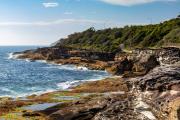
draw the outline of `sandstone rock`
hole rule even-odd
[[[161,64],[173,64],[180,61],[180,48],[176,48],[170,47],[169,48],[165,48],[161,49],[157,52],[157,56]]]
[[[126,58],[122,59],[120,59],[122,60],[115,63],[109,68],[107,68],[107,71],[111,73],[116,75],[120,75],[126,72],[127,71],[131,71],[133,66],[133,65],[132,61],[131,61]]]
[[[48,116],[48,120],[142,120],[139,118],[137,118],[138,114],[135,110],[134,112],[133,104],[134,96],[132,95],[111,95],[107,97],[96,97],[96,98],[83,101],[75,102],[74,104],[70,104],[69,106],[64,107],[57,111],[53,113]]]

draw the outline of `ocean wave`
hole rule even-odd
[[[68,65],[57,64],[53,62],[49,62],[45,60],[35,60],[35,62],[44,63],[49,64],[49,66],[45,67],[42,68],[48,68],[53,69],[54,68],[62,70],[74,70],[72,71],[77,70],[85,71],[90,70],[86,67],[73,65],[67,64]],[[12,59],[23,60],[21,59],[18,59],[18,55],[19,56],[23,54],[19,54],[9,53],[9,55],[8,59]],[[23,59],[24,60],[27,62],[33,62],[33,60],[31,60],[27,58],[28,59]]]
[[[35,62],[44,63],[51,65],[53,66],[45,67],[43,68],[56,68],[62,70],[74,70],[87,71],[91,69],[86,68],[88,67],[80,66],[72,65],[68,64],[66,65],[58,64],[53,62],[49,62],[45,60],[35,60]],[[8,55],[8,59],[11,59],[22,60],[22,59],[18,59],[19,56],[23,54],[19,54],[9,53]],[[24,59],[26,62],[34,62],[34,60],[31,60],[27,58],[28,59]],[[90,70],[92,71],[99,71],[101,70]]]
[[[5,95],[0,95],[0,97],[4,97],[19,98],[26,98],[27,96],[34,95],[41,95],[47,93],[53,92],[59,90],[66,90],[79,85],[83,83],[91,81],[95,81],[103,79],[108,77],[110,76],[104,77],[106,76],[97,76],[96,78],[87,80],[80,80],[68,81],[62,82],[57,84],[57,88],[55,89],[50,89],[52,88],[45,90],[38,90],[34,87],[26,89],[32,91],[30,92],[17,92],[13,90],[6,88],[1,88],[1,91],[8,92],[11,94]]]
[[[33,75],[41,75],[40,76],[41,78],[38,76],[36,77],[32,76],[32,80],[34,80],[31,82],[36,82],[38,77],[39,79],[49,79],[52,80],[53,87],[52,85],[46,86],[46,89],[41,86],[40,84],[36,86],[32,87],[24,88],[24,86],[21,86],[17,85],[17,89],[9,87],[5,88],[2,84],[1,88],[0,97],[5,97],[5,96],[13,98],[24,98],[31,95],[39,95],[59,90],[65,90],[74,86],[76,86],[85,82],[90,81],[94,81],[98,80],[103,79],[110,76],[110,75],[105,73],[105,71],[95,70],[91,70],[85,67],[78,66],[74,65],[59,65],[53,62],[49,62],[44,60],[39,60],[33,61],[35,62],[39,62],[40,64],[34,64],[29,63],[27,64],[23,62],[24,67],[20,67],[16,65],[21,64],[21,60],[22,61],[32,62],[31,60],[27,59],[18,59],[18,56],[23,54],[20,54],[8,53],[8,59],[15,59],[15,61],[13,63],[12,60],[7,60],[7,53],[4,55],[6,59],[2,58],[10,63],[7,73],[3,74],[0,73],[0,77],[3,78],[7,78],[9,74],[11,75],[16,75],[15,73],[19,73],[17,75],[21,75],[25,76],[17,79],[12,76],[11,80],[17,80],[17,82],[21,82],[22,79],[22,81],[28,77],[31,77],[29,74],[27,68],[30,68],[32,71],[31,71]],[[68,71],[72,72],[73,77],[70,76],[72,75],[66,76],[62,76],[62,79],[58,71],[63,73],[64,72],[68,72],[65,70],[70,70]],[[56,72],[51,76],[46,77],[47,75],[46,71],[47,71],[54,68]],[[23,90],[19,91],[18,87],[22,87]],[[12,68],[13,65],[17,67],[16,69]],[[44,73],[42,68],[44,68],[46,69]],[[11,84],[11,82],[7,81],[7,84]],[[82,73],[84,73],[84,79],[82,74]],[[37,72],[39,74],[37,74],[33,72]],[[64,81],[66,80],[72,80],[70,81]],[[82,71],[87,71],[85,72],[80,72]],[[96,72],[91,72],[93,71],[98,71]],[[77,74],[77,78],[76,76],[73,76]],[[40,63],[44,63],[46,64],[42,64]],[[32,70],[31,68],[33,67],[33,69]],[[79,74],[80,74],[82,75],[79,76]],[[27,76],[25,75],[29,75],[30,76]],[[78,75],[79,77],[79,79],[78,80]],[[95,79],[90,79],[93,78]],[[58,85],[57,83],[58,80]],[[87,77],[86,75],[87,73]]]
[[[8,92],[10,94],[6,95],[1,95],[0,97],[9,97],[18,96],[19,94],[15,91],[8,88],[1,88],[0,92],[1,91],[4,92]]]
[[[44,63],[48,63],[47,64],[49,63],[45,60],[36,60],[36,62]]]
[[[10,89],[6,88],[1,88],[1,91],[13,93],[17,93],[16,92]]]
[[[90,70],[88,68],[84,67],[77,66],[73,65],[61,65],[57,68],[59,69],[68,70],[76,70],[85,71]]]
[[[19,54],[9,53],[8,55],[8,59],[17,59],[18,57],[19,56],[23,54]]]
[[[42,95],[43,94],[53,92],[58,90],[55,89],[48,89],[44,91],[44,90],[37,91],[35,92],[31,91],[33,92],[27,92],[25,93],[21,92],[17,92],[7,89],[3,89],[4,92],[9,92],[12,94],[6,95],[0,95],[0,97],[5,97],[18,98],[24,98],[28,96],[35,95]]]
[[[80,70],[90,70],[86,67],[77,66],[77,69]]]
[[[69,70],[82,70],[77,67],[78,66],[73,65],[61,65],[57,66],[58,69]]]
[[[86,71],[90,70],[86,67],[82,67],[73,65],[68,65],[54,64],[49,63],[48,62],[49,66],[45,67],[42,68],[49,69],[57,69],[64,70],[77,71],[77,70],[80,71]],[[92,71],[92,70],[91,69],[91,71]]]
[[[75,86],[80,82],[78,81],[65,81],[67,82],[62,82],[57,84],[57,85],[60,89],[65,90],[71,87]]]
[[[35,92],[32,92],[31,95],[39,95],[52,92],[56,91],[56,89],[48,89],[44,91],[45,90],[43,90]],[[26,95],[27,96],[30,94]]]
[[[106,76],[99,76],[93,79],[85,80],[80,80],[68,81],[62,82],[57,84],[58,87],[63,90],[67,90],[68,89],[79,85],[86,82],[95,81],[104,79],[108,77],[111,77],[109,76],[104,77]]]

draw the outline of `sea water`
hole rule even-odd
[[[59,65],[47,63],[43,61],[34,61],[34,62],[26,60],[22,60],[14,59],[12,55],[13,52],[17,52],[29,49],[34,49],[38,47],[26,46],[11,46],[9,47],[0,47],[0,97],[2,97],[6,96],[15,98],[16,97],[23,97],[29,95],[36,94],[40,94],[53,91],[59,90],[63,90],[76,85],[83,82],[102,79],[107,77],[110,76],[107,72],[103,71],[91,70],[86,69],[88,68],[80,68],[73,65]]]

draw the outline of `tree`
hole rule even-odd
[[[178,15],[177,18],[180,18],[180,15]]]
[[[112,28],[100,30],[96,30],[92,27],[88,29],[83,32],[78,32],[70,35],[66,38],[62,39],[61,40],[57,42],[56,46],[60,45],[69,46],[77,49],[80,48],[85,48],[90,50],[108,52],[112,52],[118,50],[120,44],[124,44],[125,48],[129,49],[131,48],[142,47],[157,47],[158,44],[160,48],[166,41],[171,40],[172,43],[179,43],[179,30],[173,31],[174,30],[180,27],[180,15],[178,15],[178,18],[172,19],[168,21],[163,22],[159,24],[143,25],[126,26],[123,28]],[[163,39],[164,39],[167,34],[171,38],[164,41]]]

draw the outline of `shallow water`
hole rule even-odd
[[[24,107],[21,109],[27,110],[36,111],[45,110],[46,109],[54,106],[59,104],[61,103],[44,103],[42,104],[37,104]]]
[[[21,97],[33,94],[40,94],[57,90],[67,89],[67,88],[78,84],[84,81],[95,80],[101,79],[110,76],[107,72],[103,71],[97,71],[89,70],[85,68],[79,68],[75,66],[71,65],[62,65],[48,64],[43,61],[31,62],[26,60],[22,60],[12,59],[12,55],[11,57],[9,57],[10,53],[35,48],[37,47],[24,47],[20,46],[22,47],[0,47],[0,96]]]

